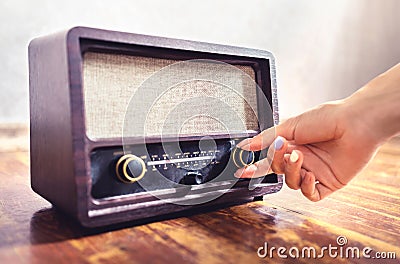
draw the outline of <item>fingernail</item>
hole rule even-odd
[[[284,143],[284,139],[280,136],[279,136],[275,139],[274,144],[274,148],[275,150],[279,150],[283,147]]]
[[[297,162],[299,158],[299,156],[296,150],[293,150],[290,156],[290,161],[293,163]]]

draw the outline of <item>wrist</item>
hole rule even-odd
[[[344,105],[350,122],[354,124],[365,135],[369,137],[378,144],[381,144],[400,132],[400,63],[398,65],[377,77],[351,96],[344,100]]]

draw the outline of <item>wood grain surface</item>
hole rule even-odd
[[[317,263],[316,259],[300,258],[280,259],[275,252],[272,259],[268,257],[262,259],[257,256],[257,249],[267,242],[269,247],[299,247],[315,247],[318,251],[324,246],[338,246],[336,240],[338,236],[345,236],[348,242],[344,247],[372,248],[371,257],[377,252],[396,252],[397,259],[387,260],[329,257],[327,251],[324,258],[317,260],[326,263],[400,263],[400,257],[400,140],[397,138],[384,145],[367,168],[345,188],[318,203],[309,202],[297,192],[285,188],[278,193],[265,196],[264,200],[213,212],[191,215],[135,226],[126,225],[92,230],[82,228],[66,216],[52,208],[50,204],[33,192],[30,187],[29,164],[29,155],[28,151],[0,152],[0,263],[266,263]]]

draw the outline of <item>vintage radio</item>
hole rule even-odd
[[[252,163],[266,156],[265,151],[249,152],[236,148],[236,144],[245,138],[253,136],[278,122],[274,58],[271,53],[259,50],[109,31],[82,27],[77,27],[64,32],[35,39],[29,44],[29,68],[31,131],[31,183],[33,190],[61,209],[74,217],[84,226],[92,227],[168,215],[187,210],[213,209],[246,202],[281,189],[282,183],[281,175],[269,174],[262,178],[248,180],[235,178],[233,174],[238,168]]]

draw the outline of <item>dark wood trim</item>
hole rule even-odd
[[[72,215],[78,215],[78,193],[74,175],[75,162],[73,158],[74,154],[72,132],[75,126],[71,122],[72,114],[71,110],[68,60],[66,50],[65,32],[35,39],[29,44],[29,73],[30,115],[31,185],[33,190],[66,212]]]

